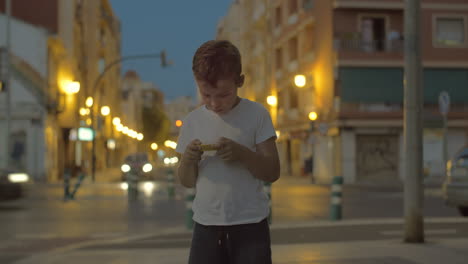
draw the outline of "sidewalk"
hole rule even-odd
[[[426,244],[415,244],[403,243],[400,237],[385,240],[351,241],[282,244],[274,243],[272,247],[273,263],[280,264],[394,264],[438,264],[442,263],[459,264],[465,264],[468,257],[468,237],[458,238],[431,238],[426,236]],[[121,264],[128,263],[147,264],[145,263],[172,264],[188,263],[189,246],[170,247],[158,246],[152,248],[141,246],[142,241],[150,241],[154,243],[171,241],[175,243],[186,240],[190,233],[181,229],[165,230],[156,234],[148,234],[137,237],[128,237],[98,242],[87,242],[66,248],[60,249],[41,256],[34,256],[14,263],[17,264],[78,264],[85,263],[94,264],[117,263]],[[353,221],[348,222],[344,221],[339,223],[325,222],[313,224],[309,227],[331,226],[360,225],[367,225],[368,223]],[[285,227],[272,225],[272,232]],[[133,241],[133,246],[123,247],[118,246]]]

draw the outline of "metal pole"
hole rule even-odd
[[[91,110],[91,119],[93,131],[92,150],[91,169],[91,176],[93,184],[95,182],[96,162],[96,144],[97,130],[97,126],[96,124],[97,120],[95,111],[96,105],[96,97],[94,97],[95,102],[94,102],[92,107]]]
[[[405,70],[404,105],[404,153],[406,154],[405,173],[404,196],[405,230],[405,242],[414,243],[424,243],[423,198],[422,175],[423,172],[422,159],[422,80],[420,33],[420,0],[406,0],[405,5],[404,25],[405,27]]]
[[[124,61],[133,60],[153,58],[161,58],[161,67],[166,67],[172,64],[166,61],[166,54],[164,50],[159,53],[146,54],[129,56],[122,57],[108,64],[102,72],[95,81],[93,87],[93,91],[95,92],[97,88],[100,81],[107,72],[114,66],[119,64]],[[99,110],[98,106],[100,105],[100,98],[101,100],[100,93],[98,93],[99,98],[94,97],[95,101],[93,107],[94,111],[91,111],[92,115],[92,126],[94,134],[92,145],[91,176],[93,182],[95,181],[96,165],[96,141],[97,133],[96,131],[98,127],[96,124],[99,118]],[[97,111],[97,114],[94,112]]]
[[[448,146],[447,139],[448,127],[447,123],[448,123],[447,119],[447,115],[444,115],[443,118],[443,158],[444,164],[443,169],[444,167],[444,173],[448,172],[447,171],[448,153]]]
[[[11,16],[11,0],[6,0],[6,41],[4,55],[5,55],[4,60],[5,68],[3,74],[2,73],[6,89],[4,92],[5,97],[6,115],[5,128],[4,137],[2,138],[3,144],[2,152],[0,158],[0,168],[7,168],[9,163],[10,148],[9,139],[11,131],[11,100],[10,63],[11,34],[11,28],[10,24]]]

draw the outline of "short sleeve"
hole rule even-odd
[[[175,150],[178,153],[182,154],[184,153],[187,146],[190,142],[190,123],[187,117],[183,120],[183,124],[180,130],[177,143],[177,146]]]
[[[258,144],[263,142],[267,140],[272,137],[276,138],[276,134],[272,121],[271,117],[268,111],[262,106],[261,107],[259,111],[259,115],[257,128],[255,136],[255,144]]]

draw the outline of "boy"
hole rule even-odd
[[[190,264],[230,263],[235,264],[256,264],[271,263],[271,255],[269,227],[266,219],[269,213],[268,198],[263,191],[263,181],[274,182],[279,178],[280,165],[275,141],[276,135],[269,113],[261,104],[238,97],[237,90],[245,82],[242,74],[241,57],[237,48],[228,41],[211,40],[201,45],[194,55],[192,69],[204,105],[193,111],[186,117],[181,130],[176,151],[182,155],[178,170],[178,176],[182,185],[188,188],[196,188],[196,196],[193,204],[194,218],[195,222],[189,259]]]

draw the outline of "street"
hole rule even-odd
[[[141,191],[138,200],[131,203],[127,202],[126,192],[120,188],[120,183],[95,183],[87,182],[79,189],[75,200],[63,201],[63,187],[59,184],[37,184],[29,187],[28,194],[23,200],[0,203],[0,220],[2,227],[0,234],[0,263],[8,264],[26,257],[62,248],[79,246],[80,250],[150,249],[165,248],[188,248],[190,243],[190,233],[185,227],[185,210],[184,189],[180,186],[176,186],[176,196],[172,199],[168,199],[167,182],[154,182],[154,188],[149,191]],[[273,208],[272,245],[394,239],[402,239],[403,196],[401,190],[380,187],[345,186],[343,193],[343,223],[328,221],[330,186],[309,184],[306,179],[285,177],[274,184],[272,190]],[[468,237],[468,222],[458,215],[456,209],[445,206],[437,188],[426,188],[425,205],[425,218],[427,222],[427,237],[450,238]]]

